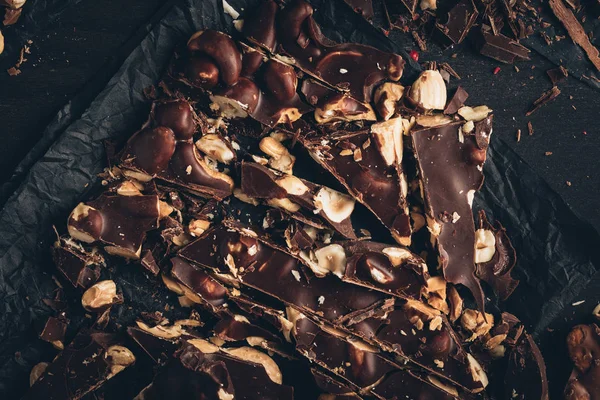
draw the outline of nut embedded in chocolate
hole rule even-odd
[[[227,35],[221,32],[208,29],[196,32],[188,41],[187,46],[188,50],[194,53],[203,54],[208,56],[215,62],[218,67],[220,76],[223,82],[227,85],[232,85],[238,81],[241,73],[241,54],[233,40]]]
[[[235,158],[235,153],[232,149],[231,146],[224,138],[217,134],[208,134],[201,137],[195,144],[198,149],[211,158],[225,164],[230,164]]]
[[[219,82],[220,75],[218,66],[208,57],[201,55],[190,55],[185,62],[183,74],[186,80],[193,86],[209,90],[215,87]]]
[[[283,102],[288,101],[296,95],[297,82],[298,82],[294,68],[283,63],[271,59],[265,63],[263,74],[263,77],[266,87],[273,96],[279,101]]]
[[[397,104],[403,97],[405,88],[401,84],[392,82],[385,82],[376,89],[373,100],[375,104],[375,108],[379,115],[384,120],[389,120],[395,113]]]
[[[104,226],[103,218],[101,212],[83,203],[79,203],[70,214],[67,226],[69,234],[74,239],[87,243],[92,243],[98,240],[102,233]]]
[[[175,101],[159,102],[155,103],[152,113],[154,121],[157,125],[169,128],[174,132],[175,136],[178,140],[186,140],[191,139],[196,131],[197,126],[193,109],[191,105],[186,100],[173,100]]]
[[[170,168],[177,178],[182,181],[188,183],[192,183],[224,192],[229,193],[233,190],[233,181],[229,176],[221,172],[214,170],[201,159],[198,154],[195,145],[192,143],[183,142],[178,144],[176,149],[170,162]]]
[[[172,129],[163,126],[159,126],[154,128],[147,128],[134,136],[131,141],[128,147],[128,152],[133,159],[133,163],[148,174],[153,175],[166,169],[175,150],[176,141],[175,140],[175,135]]]
[[[224,118],[245,118],[254,112],[259,102],[260,92],[258,88],[254,82],[247,78],[242,77],[233,84],[217,92],[210,96],[211,100]]]
[[[344,94],[337,94],[326,100],[324,104],[320,105],[315,109],[314,116],[317,123],[322,124],[337,121],[352,121],[359,120],[374,121],[377,119],[375,113],[370,105],[366,103],[362,103]]]
[[[40,362],[33,367],[30,373],[29,380],[29,385],[31,386],[42,376],[49,365],[49,363],[45,362]]]

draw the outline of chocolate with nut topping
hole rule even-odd
[[[511,277],[511,272],[516,263],[516,253],[504,228],[501,224],[497,223],[498,227],[496,228],[489,223],[485,215],[484,211],[479,211],[479,226],[481,230],[490,232],[494,238],[494,252],[492,258],[485,262],[478,263],[476,266],[476,275],[492,287],[501,300],[506,300],[516,288],[520,282]]]
[[[324,37],[313,17],[313,7],[305,0],[294,0],[278,11],[273,1],[268,1],[250,18],[245,20],[243,33],[252,41],[274,53],[283,61],[295,66],[311,76],[350,95],[360,102],[368,103],[372,100],[373,90],[379,83],[385,80],[398,81],[402,75],[405,62],[399,55],[382,52],[372,47],[353,43],[338,44]]]
[[[434,374],[449,380],[454,384],[462,387],[471,392],[481,392],[487,384],[479,380],[475,380],[469,371],[470,363],[467,353],[462,347],[459,340],[444,316],[438,311],[415,301],[410,301],[404,304],[397,302],[397,307],[382,316],[374,316],[359,322],[351,327],[352,331],[363,339],[399,356],[407,358],[418,365],[429,370]]]
[[[45,341],[51,343],[60,348],[62,348],[65,335],[67,327],[67,320],[53,317],[49,317],[46,322],[44,328],[40,334],[40,338]]]
[[[82,247],[74,246],[64,239],[60,238],[55,243],[51,250],[53,260],[60,273],[75,287],[84,289],[94,284],[98,279],[100,275],[100,271],[99,266],[103,261],[102,257],[91,252],[86,252]]]
[[[428,220],[428,227],[438,248],[440,261],[445,279],[449,282],[466,286],[474,296],[480,309],[484,308],[483,294],[479,281],[475,275],[475,230],[472,212],[472,202],[474,194],[483,184],[483,166],[491,132],[492,115],[490,115],[475,124],[474,133],[462,133],[462,121],[437,127],[418,130],[411,133],[413,149],[417,161]]]
[[[115,335],[98,332],[80,332],[73,340],[54,360],[48,367],[43,374],[33,385],[22,399],[38,399],[42,398],[52,400],[77,400],[92,392],[101,386],[108,380],[135,362],[135,357],[128,349],[120,345]]]
[[[396,241],[404,245],[410,245],[411,227],[406,199],[407,189],[406,178],[401,168],[402,144],[402,123],[400,118],[395,118],[380,124],[373,124],[371,129],[354,132],[319,133],[302,135],[299,139],[314,159],[339,180],[347,189],[349,193],[376,215],[389,230]]]
[[[583,399],[596,400],[600,398],[600,330],[595,323],[590,325],[579,325],[574,327],[567,337],[567,345],[570,357],[574,364],[574,369],[567,384],[564,394],[565,400],[578,400]]]
[[[341,322],[350,318],[358,311],[362,312],[376,306],[385,298],[382,294],[359,287],[342,283],[338,278],[331,276],[320,278],[310,277],[309,272],[298,259],[291,255],[262,243],[254,237],[241,234],[223,226],[207,231],[204,235],[181,250],[179,256],[198,265],[233,275],[244,285],[253,288],[288,304],[294,305],[308,313],[315,314],[329,320]]]
[[[241,162],[241,188],[243,193],[252,198],[261,199],[266,199],[267,203],[277,205],[268,201],[275,199],[286,199],[292,202],[292,206],[304,209],[308,216],[317,215],[344,237],[351,239],[357,239],[352,225],[351,216],[354,209],[354,200],[346,195],[324,186],[318,185],[291,175],[277,172],[257,163],[251,162]],[[288,209],[292,214],[300,210]]]
[[[198,269],[179,257],[175,257],[170,260],[172,266],[170,272],[172,277],[176,279],[181,284],[188,288],[205,302],[204,306],[215,312],[221,311],[224,307],[227,297],[227,290],[218,282],[213,279],[203,271]]]
[[[141,248],[147,232],[158,227],[160,212],[158,195],[147,195],[127,196],[102,194],[99,198],[85,203],[80,203],[69,216],[68,223],[69,234],[74,238],[89,243],[100,241],[105,245],[105,249],[108,253],[138,260],[141,252]]]

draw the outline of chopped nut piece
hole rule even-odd
[[[483,314],[479,311],[471,309],[466,309],[461,318],[461,326],[468,332],[472,334],[470,338],[467,339],[467,341],[472,341],[479,337],[484,336],[490,331],[493,326],[493,315],[486,313],[486,319],[485,320]]]
[[[274,199],[269,199],[267,200],[267,204],[273,207],[280,208],[288,211],[292,213],[297,212],[301,207],[297,204],[293,202],[286,198],[278,199],[280,198],[272,198]]]
[[[317,209],[323,212],[328,219],[336,223],[339,223],[350,217],[354,209],[355,204],[355,200],[351,197],[326,187],[322,187],[314,198],[314,204]]]
[[[4,37],[1,31],[0,32],[0,54],[2,54],[4,50],[4,45],[5,45],[4,41]]]
[[[482,384],[483,388],[487,387],[489,383],[487,376],[485,372],[479,363],[471,354],[467,353],[467,357],[469,364],[469,370],[471,374],[474,381]]]
[[[437,114],[433,115],[420,115],[416,117],[416,121],[417,125],[424,127],[434,127],[448,124],[454,121],[453,119],[445,115],[441,114]]]
[[[110,366],[110,374],[106,377],[109,379],[117,374],[126,368],[134,363],[136,359],[132,352],[124,346],[114,345],[108,348],[104,356]]]
[[[403,98],[405,87],[399,84],[392,82],[386,82],[377,88],[374,94],[374,98],[375,108],[383,120],[388,120],[395,114],[397,102]]]
[[[338,244],[331,244],[315,251],[315,255],[318,263],[319,268],[332,273],[338,277],[342,277],[346,268],[346,255],[343,247]]]
[[[307,186],[298,178],[292,175],[286,175],[275,182],[280,186],[285,189],[288,194],[300,196],[307,192],[309,190]]]
[[[595,319],[600,321],[600,304],[598,304],[594,309],[592,313]]]
[[[447,289],[448,298],[450,305],[450,309],[449,318],[451,322],[457,321],[460,317],[462,313],[463,309],[463,301],[455,287],[451,284]]]
[[[200,138],[195,144],[198,149],[209,157],[224,164],[229,164],[235,159],[235,154],[228,145],[223,138],[216,134],[207,134]]]
[[[376,147],[385,161],[386,165],[390,166],[396,163],[399,165],[402,161],[403,149],[403,142],[402,138],[403,132],[403,119],[399,117],[387,121],[374,124],[371,127],[371,133],[373,136]]]
[[[40,362],[33,367],[30,373],[29,382],[30,386],[34,386],[33,385],[40,377],[45,371],[49,365],[49,363],[45,362]]]
[[[493,111],[485,105],[474,107],[474,108],[466,106],[461,107],[458,111],[458,114],[466,120],[471,121],[477,122],[482,120],[486,118]]]
[[[418,77],[411,87],[409,94],[410,99],[422,107],[427,110],[442,110],[445,108],[447,97],[446,85],[440,73],[436,70],[426,70]]]
[[[195,237],[201,236],[210,226],[210,221],[196,219],[192,219],[188,225],[188,230],[190,234],[191,235]]]
[[[258,200],[247,195],[240,190],[242,189],[237,188],[233,190],[233,195],[239,200],[245,203],[247,203],[256,206],[260,204]]]
[[[271,136],[263,138],[259,144],[259,149],[270,156],[269,164],[272,168],[288,174],[292,174],[295,161],[295,157],[289,153],[289,151],[277,140]]]
[[[250,347],[239,347],[241,348],[222,349],[234,357],[262,365],[270,379],[275,383],[282,384],[282,375],[280,369],[273,359],[266,354],[260,351]]]
[[[117,290],[115,282],[111,280],[104,280],[106,281],[101,281],[95,284],[85,291],[82,297],[81,302],[83,306],[86,310],[95,312],[103,310],[115,304],[120,301],[120,297],[117,294]]]

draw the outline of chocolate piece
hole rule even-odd
[[[199,128],[198,119],[190,103],[184,100],[177,100],[154,102],[151,113],[151,117],[156,125],[169,128],[173,131],[177,140],[187,140],[192,138]]]
[[[156,262],[155,258],[150,250],[143,250],[141,254],[140,264],[147,270],[151,273],[156,276],[160,272],[160,268]]]
[[[412,132],[413,149],[418,165],[427,214],[428,227],[435,240],[440,256],[440,263],[446,280],[451,283],[465,285],[471,292],[477,301],[480,311],[484,309],[483,293],[479,282],[475,275],[474,253],[475,233],[472,211],[472,201],[474,194],[483,184],[483,166],[492,128],[492,114],[475,124],[475,129],[470,133],[463,133],[460,122]]]
[[[16,9],[6,8],[5,11],[3,22],[3,26],[8,26],[12,25],[16,23],[20,17],[23,9],[22,8]]]
[[[127,327],[127,333],[145,353],[157,364],[161,365],[167,362],[172,356],[177,349],[180,343],[181,337],[186,338],[193,338],[193,336],[189,335],[185,332],[181,332],[181,335],[177,336],[172,335],[169,337],[160,337],[149,332],[139,327]],[[146,327],[148,325],[138,322],[138,326]]]
[[[465,38],[476,21],[479,14],[473,0],[461,0],[448,11],[447,17],[446,21],[442,23],[440,19],[437,20],[435,26],[444,39],[443,42],[447,46],[455,44],[460,44]]]
[[[22,399],[38,399],[42,398],[52,400],[79,399],[97,389],[114,376],[135,362],[133,354],[126,348],[119,345],[114,335],[100,332],[80,332],[73,340],[54,360],[47,368],[42,376],[37,380]]]
[[[60,349],[62,349],[67,326],[67,322],[58,318],[53,317],[49,317],[47,320],[43,329],[39,336],[41,339],[54,345]]]
[[[528,116],[532,114],[544,105],[550,102],[556,98],[561,92],[557,86],[553,86],[552,88],[542,94],[539,98],[535,100],[530,108],[525,115]]]
[[[96,199],[85,204],[81,203],[75,208],[69,217],[68,223],[69,233],[73,238],[89,243],[100,241],[105,245],[105,249],[108,253],[134,259],[139,259],[142,245],[147,232],[157,228],[160,214],[158,196],[153,195],[124,196],[103,194]]]
[[[270,52],[275,51],[276,39],[276,15],[280,7],[272,0],[266,0],[248,13],[244,20],[244,24],[242,32],[247,39],[251,42]]]
[[[556,84],[561,82],[565,80],[568,76],[568,70],[562,66],[558,66],[560,67],[550,69],[546,71],[546,72],[549,77],[551,81],[553,86],[556,86]]]
[[[270,247],[251,236],[238,233],[223,226],[207,231],[204,235],[181,250],[179,256],[201,266],[238,277],[241,283],[303,310],[308,313],[339,323],[352,318],[353,314],[358,311],[364,312],[377,305],[385,298],[382,294],[359,287],[342,283],[338,278],[331,276],[307,279],[306,270],[300,261],[291,255]]]
[[[584,50],[589,59],[596,69],[600,71],[600,59],[599,50],[591,43],[590,39],[582,26],[572,11],[568,9],[562,0],[550,0],[549,3],[550,7],[555,15],[564,26],[572,40]]]
[[[405,176],[401,166],[402,156],[402,137],[403,127],[401,118],[394,118],[382,123],[372,125],[370,130],[361,130],[357,132],[315,133],[310,132],[298,138],[307,149],[313,158],[339,180],[353,197],[367,207],[390,231],[395,240],[400,244],[409,245],[411,233],[410,221],[406,197],[408,189]]]
[[[182,344],[181,348],[175,352],[173,359],[165,366],[160,369],[152,384],[145,389],[138,397],[147,400],[178,398],[207,399],[217,399],[230,398],[251,400],[284,399],[293,399],[293,388],[281,384],[281,372],[273,360],[265,354],[251,348],[245,347],[221,350],[216,346],[201,339],[194,339]]]
[[[323,398],[319,397],[320,400],[356,399],[363,399],[353,391],[357,389],[346,382],[342,383],[340,379],[337,379],[318,368],[311,368],[311,372],[318,387],[328,394],[331,397],[323,396]]]
[[[244,32],[250,40],[256,43],[257,36],[264,36],[259,44],[263,47],[275,52],[281,60],[295,66],[311,76],[342,91],[347,92],[359,102],[368,103],[372,100],[373,90],[381,82],[385,80],[399,81],[405,63],[400,56],[383,52],[368,46],[357,44],[337,44],[323,36],[312,16],[313,12],[312,6],[303,0],[293,0],[278,12],[271,1],[264,5],[256,12],[262,16],[253,15],[251,19],[245,19]],[[271,35],[272,17],[276,10],[276,35],[274,41]],[[278,43],[276,49],[272,49],[274,42]]]
[[[207,275],[205,272],[198,269],[179,257],[175,257],[170,260],[172,267],[170,273],[176,280],[188,288],[203,301],[205,307],[217,312],[223,308],[227,297],[227,290],[219,283]]]
[[[516,60],[529,60],[529,50],[515,41],[501,34],[494,35],[485,24],[480,31],[479,29],[476,41],[476,45],[481,55],[483,55],[504,63],[512,63]]]
[[[352,225],[351,216],[354,209],[354,200],[348,196],[327,187],[315,184],[288,174],[284,174],[271,170],[261,164],[250,162],[241,162],[241,188],[243,193],[252,198],[266,199],[268,204],[284,208],[293,213],[302,207],[310,217],[315,214],[319,216],[340,234],[347,238],[357,239]],[[280,200],[287,200],[293,203],[281,205]]]
[[[444,114],[449,115],[456,114],[457,112],[464,104],[469,95],[460,85],[456,90],[453,96],[447,104],[443,112]]]
[[[600,360],[600,328],[595,324],[589,325],[577,325],[572,329],[567,338],[567,344],[569,355],[573,362],[577,371],[585,373],[598,364],[597,360]]]
[[[484,211],[479,211],[479,224],[480,228],[478,233],[483,230],[482,234],[485,235],[487,231],[494,235],[494,253],[491,259],[487,262],[477,263],[476,268],[476,276],[488,283],[494,290],[501,300],[506,300],[516,288],[520,281],[511,278],[511,272],[516,263],[516,253],[505,230],[501,224],[497,223],[498,227],[494,228],[488,221]]]
[[[459,385],[469,391],[476,392],[482,391],[487,384],[487,380],[475,380],[470,370],[472,362],[471,357],[462,347],[458,338],[443,315],[438,311],[414,300],[409,302],[390,311],[381,317],[376,316],[365,319],[352,326],[353,332],[365,340],[376,344],[385,350],[396,354],[401,358],[406,358],[434,374],[449,380],[455,385]]]
[[[600,367],[594,365],[587,373],[581,374],[574,370],[567,383],[564,393],[564,400],[596,400],[600,399]]]
[[[248,340],[253,346],[257,342],[263,347],[269,347],[267,341],[276,343],[280,343],[281,341],[280,337],[272,332],[257,325],[252,324],[245,316],[238,314],[231,316],[226,316],[217,322],[213,328],[214,335],[225,341],[239,341]]]
[[[98,279],[100,275],[99,265],[105,262],[99,254],[86,252],[82,247],[74,246],[66,240],[61,238],[57,240],[51,250],[54,263],[59,272],[75,287],[84,289],[94,284]]]
[[[529,399],[549,400],[548,383],[546,373],[546,369],[542,354],[530,335],[525,332],[517,345],[511,351],[509,355],[509,363],[507,372],[504,381],[506,398],[522,400]]]

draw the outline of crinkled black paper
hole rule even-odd
[[[66,121],[70,121],[71,107],[63,109],[46,132],[44,141],[52,144],[23,177],[23,182],[5,204],[0,214],[0,398],[18,398],[27,388],[30,368],[40,361],[50,361],[56,352],[50,345],[37,339],[38,327],[52,311],[41,300],[51,297],[56,286],[52,278],[55,271],[48,250],[54,240],[52,224],[63,225],[69,212],[97,180],[96,176],[105,166],[103,140],[126,137],[136,130],[147,116],[149,105],[142,92],[144,88],[156,83],[165,69],[175,44],[185,41],[195,31],[206,27],[230,31],[230,17],[224,15],[221,2],[216,0],[188,1],[173,7],[142,41],[83,115],[63,129]],[[498,219],[506,228],[520,257],[514,273],[521,282],[515,293],[502,307],[522,319],[540,342],[548,364],[553,390],[562,390],[569,368],[564,349],[564,337],[574,320],[579,321],[598,300],[598,252],[600,237],[585,221],[577,217],[557,194],[522,160],[503,142],[493,136],[485,169],[486,180],[483,190],[476,196],[475,209],[485,208],[491,220]],[[176,300],[136,265],[121,263],[104,272],[106,276],[116,280],[125,297],[125,304],[114,311],[114,318],[124,325],[131,323],[139,311],[153,311]],[[338,13],[331,3],[323,2],[316,11],[316,19],[324,25],[325,33],[336,39],[348,39],[375,45],[386,50],[399,51],[396,46],[372,26],[357,19],[346,8]],[[138,386],[130,385],[120,391],[120,398],[131,398]],[[70,331],[86,318],[74,312]],[[252,6],[240,0],[230,2],[238,11]],[[586,299],[583,306],[574,308],[571,303]],[[411,66],[407,74],[418,71]],[[80,300],[74,295],[73,306]],[[33,153],[29,161],[39,156]]]

